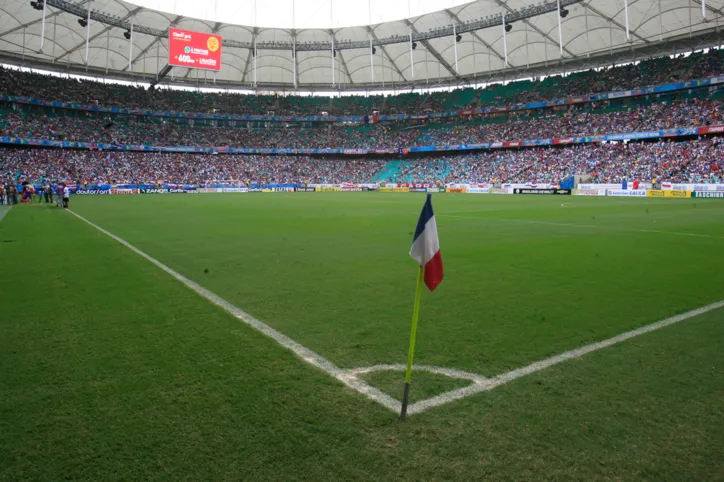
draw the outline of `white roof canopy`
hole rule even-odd
[[[626,0],[604,0],[561,0],[568,12],[561,20],[560,38],[556,0],[482,0],[469,3],[445,2],[456,6],[406,19],[353,27],[315,28],[288,28],[288,18],[280,16],[284,28],[257,27],[193,18],[139,6],[119,0],[96,0],[92,1],[87,67],[85,63],[86,29],[79,24],[80,15],[72,12],[87,12],[88,0],[48,0],[42,53],[40,49],[43,11],[32,8],[29,0],[0,0],[0,59],[14,64],[152,82],[160,75],[162,82],[180,82],[244,88],[252,87],[255,77],[258,88],[270,90],[311,90],[356,90],[448,84],[462,84],[476,81],[499,80],[581,68],[720,44],[724,0],[706,0],[705,11],[700,0]],[[171,24],[179,28],[220,34],[224,40],[222,67],[218,73],[176,67],[167,69],[168,45],[167,30]],[[319,15],[329,18],[329,0],[310,2],[325,12],[295,11],[300,25]],[[134,23],[133,48],[119,26]],[[278,11],[288,9],[292,0],[267,0]],[[430,38],[418,40],[411,56],[410,33]],[[216,5],[219,19],[235,8]],[[149,0],[145,3],[168,9],[167,0]],[[502,16],[512,20],[510,31],[504,34]],[[338,50],[333,62],[330,45],[333,40]],[[530,14],[537,7],[546,7],[548,13]],[[369,39],[377,44],[374,55],[370,56]],[[113,20],[116,26],[98,21],[99,16]],[[296,69],[291,47],[292,43],[297,45]],[[458,43],[452,33],[452,24],[461,37]],[[258,45],[256,63],[250,45]],[[367,23],[368,15],[357,15],[361,23]],[[215,2],[207,2],[205,18]],[[219,0],[219,4],[249,4]],[[411,6],[430,5],[412,0]],[[373,0],[373,22],[375,6],[385,5]],[[343,0],[334,0],[332,6],[341,5]]]

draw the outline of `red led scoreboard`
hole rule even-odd
[[[222,38],[216,35],[172,28],[169,28],[169,64],[175,66],[205,69],[219,71],[221,67],[221,56]]]

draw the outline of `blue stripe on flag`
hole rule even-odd
[[[431,201],[431,194],[427,193],[427,197],[418,221],[415,233],[413,239],[413,243],[421,235],[424,230],[427,223],[434,215],[432,206]]]

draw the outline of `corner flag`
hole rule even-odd
[[[406,375],[400,418],[405,419],[407,411],[416,335],[419,316],[419,310],[423,280],[430,291],[434,291],[443,278],[443,268],[436,223],[431,200],[431,194],[428,194],[418,221],[410,252],[410,256],[417,262],[419,266],[416,289]]]
[[[409,254],[424,270],[424,281],[429,290],[432,292],[443,279],[443,267],[439,244],[436,222],[431,201],[431,194],[428,194],[417,224],[412,246]]]

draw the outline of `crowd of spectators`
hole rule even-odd
[[[263,183],[356,183],[367,182],[385,166],[385,161],[369,160],[322,159],[303,156],[255,156],[136,152],[46,149],[15,149],[1,148],[0,153],[0,179],[16,179],[36,183],[46,180],[56,181],[63,180],[80,184],[99,185],[105,184],[170,182],[195,184],[211,180],[232,180]]]
[[[408,93],[391,96],[358,96],[326,97],[258,95],[229,92],[224,93],[141,87],[59,77],[0,67],[0,93],[8,95],[20,95],[48,101],[57,101],[88,105],[149,109],[158,111],[236,114],[276,115],[371,114],[375,111],[382,113],[402,113],[415,114],[452,110],[474,106],[506,105],[655,85],[677,81],[709,77],[724,72],[724,56],[720,50],[712,49],[705,54],[680,55],[674,58],[660,57],[634,64],[550,77],[540,80],[490,85],[483,89],[460,89],[452,92]]]
[[[82,114],[70,117],[52,116],[34,111],[15,111],[11,109],[0,115],[0,132],[1,136],[114,144],[172,146],[266,148],[314,149],[323,148],[375,148],[392,149],[430,145],[439,146],[620,133],[720,124],[724,123],[724,110],[720,101],[692,99],[676,102],[661,102],[620,110],[590,110],[583,107],[570,107],[565,111],[549,110],[536,112],[537,117],[526,117],[513,113],[497,119],[477,119],[471,121],[424,127],[399,129],[389,126],[334,127],[330,125],[310,128],[274,127],[263,129],[251,129],[240,127],[207,127],[200,125],[185,125],[172,122],[142,122],[143,118],[127,118],[116,120]]]
[[[595,183],[616,183],[635,180],[648,181],[655,179],[676,182],[724,182],[724,145],[719,138],[679,142],[669,141],[592,144],[561,147],[547,147],[510,150],[498,150],[450,156],[432,161],[426,159],[408,162],[395,174],[394,180],[402,182],[429,182],[434,179],[449,183],[477,182],[482,183],[557,183],[574,175],[589,175]]]
[[[255,156],[46,149],[0,149],[0,178],[34,182],[63,180],[83,184],[158,182],[198,183],[214,179],[266,183],[358,183],[381,182],[506,183],[557,183],[576,174],[592,176],[593,182],[606,183],[637,180],[648,181],[654,179],[678,182],[724,182],[724,143],[718,138],[678,142],[671,141],[615,143],[484,151],[474,153],[418,158],[401,162],[398,169],[388,173],[387,160],[367,159],[348,159],[301,156]]]

